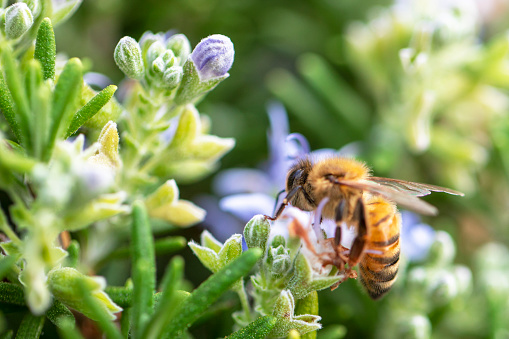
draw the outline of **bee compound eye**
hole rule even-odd
[[[293,170],[288,177],[287,184],[287,188],[290,189],[294,186],[294,184],[298,178],[300,178],[303,172],[303,170],[301,169],[296,169],[298,170]]]

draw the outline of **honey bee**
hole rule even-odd
[[[346,276],[355,277],[352,268],[359,264],[360,281],[372,299],[378,299],[388,292],[395,281],[399,265],[401,217],[397,209],[396,204],[426,215],[437,215],[437,208],[418,198],[433,192],[444,192],[450,194],[464,196],[461,192],[438,186],[372,176],[368,167],[363,163],[353,159],[340,157],[334,157],[314,162],[309,158],[304,158],[295,163],[288,172],[286,180],[286,196],[273,217],[267,217],[273,221],[278,218],[288,204],[305,211],[315,211],[323,199],[328,199],[321,211],[321,218],[334,219],[337,225],[333,241],[336,254],[335,260],[325,260],[324,265],[333,263],[340,270],[345,270],[345,264],[348,264]],[[347,252],[341,245],[341,223],[355,229],[356,235],[351,247]]]

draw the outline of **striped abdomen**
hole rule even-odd
[[[360,281],[367,291],[371,298],[376,299],[381,297],[390,290],[396,279],[399,264],[400,248],[399,240],[401,224],[401,219],[395,205],[379,197],[372,197],[366,201],[367,233],[365,250],[359,265],[359,271]]]

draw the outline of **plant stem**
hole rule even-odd
[[[245,319],[247,322],[251,322],[251,312],[247,294],[245,289],[244,282],[245,281],[241,280],[240,288],[237,291],[237,292],[239,296],[243,311],[244,311]]]

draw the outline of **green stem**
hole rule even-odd
[[[23,245],[23,243],[20,239],[12,229],[5,219],[5,217],[3,211],[0,211],[0,230],[4,232],[11,241],[15,244],[19,246]]]
[[[239,296],[243,311],[244,311],[244,316],[246,321],[249,322],[251,321],[251,312],[247,294],[245,288],[244,282],[245,281],[241,280],[240,288],[236,291]]]

